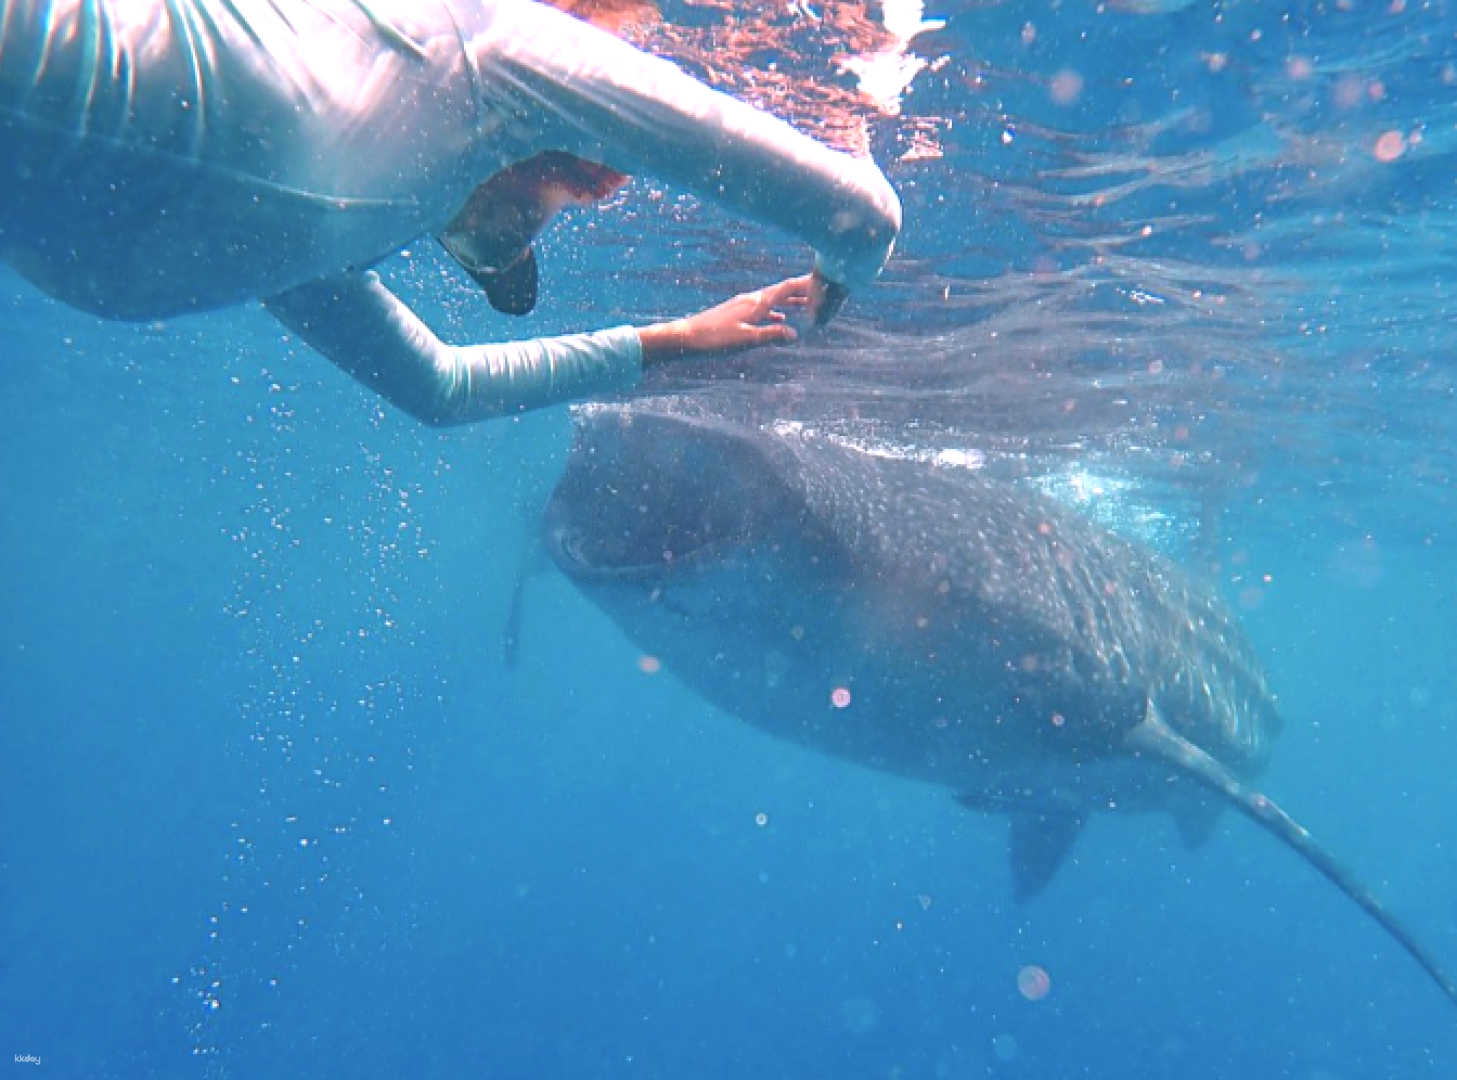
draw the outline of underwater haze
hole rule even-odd
[[[1005,821],[965,810],[948,793],[780,743],[713,709],[640,652],[538,554],[537,523],[572,443],[569,409],[443,432],[421,428],[292,340],[257,306],[148,325],[106,324],[61,306],[0,271],[0,490],[0,1063],[22,1075],[86,1078],[581,1078],[585,1080],[1032,1080],[1368,1080],[1457,1077],[1457,1010],[1394,942],[1298,857],[1236,814],[1192,850],[1163,815],[1099,815],[1044,894],[1013,901]],[[903,196],[907,229],[884,279],[794,348],[653,374],[643,392],[692,392],[722,415],[802,425],[858,446],[978,466],[1041,487],[1214,581],[1267,665],[1286,723],[1260,785],[1350,865],[1451,969],[1457,962],[1457,307],[1457,4],[1416,0],[1255,3],[1167,0],[754,5],[673,0],[633,38],[839,144],[873,153]],[[541,243],[543,303],[528,319],[502,318],[424,241],[380,269],[452,341],[554,333],[676,314],[806,267],[809,252],[639,177],[608,205],[570,213]],[[521,626],[508,629],[519,578]]]

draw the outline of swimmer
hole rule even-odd
[[[783,313],[799,307],[825,322],[850,290],[870,284],[888,257],[900,225],[900,202],[875,164],[841,154],[585,22],[530,0],[5,0],[0,9],[0,256],[42,290],[75,307],[109,318],[153,320],[258,300],[294,335],[428,425],[457,424],[631,388],[646,367],[679,357],[732,352],[794,337]],[[436,236],[499,310],[520,313],[536,303],[537,273],[532,241],[560,208],[601,198],[636,173],[651,176],[808,242],[816,251],[815,271],[672,322],[536,340],[448,346],[388,289],[371,267],[423,236]]]

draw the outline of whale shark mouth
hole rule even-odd
[[[554,524],[546,530],[546,548],[559,568],[571,578],[578,581],[598,580],[637,584],[645,588],[664,585],[668,579],[684,576],[700,576],[714,567],[731,563],[739,546],[737,539],[730,537],[712,541],[696,540],[690,548],[680,551],[662,543],[633,550],[629,547],[618,546],[611,549],[594,544],[591,530],[568,524]]]
[[[713,426],[607,410],[582,415],[593,436],[591,453],[575,453],[547,507],[541,533],[547,549],[563,571],[576,580],[632,580],[647,587],[720,569],[732,573],[735,565],[794,536],[788,496],[754,460],[755,450]],[[684,427],[692,428],[696,438],[681,438]]]
[[[661,561],[623,562],[605,562],[593,556],[587,533],[583,530],[568,526],[559,526],[548,531],[547,548],[555,562],[573,580],[596,578],[625,579],[638,579],[661,573]]]

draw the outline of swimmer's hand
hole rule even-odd
[[[812,275],[804,275],[737,296],[706,311],[680,319],[648,326],[639,330],[645,368],[671,360],[737,353],[769,344],[789,344],[797,340],[797,333],[789,323],[786,311],[810,308],[814,285]]]

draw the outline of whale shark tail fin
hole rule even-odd
[[[1421,966],[1450,1000],[1457,1005],[1457,983],[1408,927],[1390,911],[1365,886],[1304,828],[1262,792],[1238,779],[1226,766],[1173,730],[1150,701],[1143,721],[1127,735],[1127,746],[1134,755],[1160,758],[1207,786],[1235,808],[1296,851],[1376,921]]]

